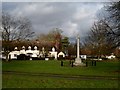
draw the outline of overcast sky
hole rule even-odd
[[[33,27],[35,33],[36,31],[36,34],[43,33],[48,33],[51,29],[55,28],[59,28],[63,30],[63,35],[65,35],[69,37],[75,37],[77,33],[78,35],[79,33],[80,37],[84,37],[86,34],[90,29],[90,28],[94,22],[95,21],[97,20],[97,16],[96,16],[99,11],[104,7],[104,3],[92,2],[88,3],[90,2],[36,2],[38,3],[31,2],[27,3],[29,2],[3,2],[2,5],[2,9],[9,12],[14,15],[24,16],[31,20]]]

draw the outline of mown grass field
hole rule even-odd
[[[118,78],[119,72],[119,61],[100,62],[97,62],[96,66],[80,67],[72,67],[69,65],[69,61],[64,61],[64,66],[61,66],[61,65],[60,61],[55,60],[47,61],[42,60],[40,61],[36,60],[34,61],[16,61],[6,62],[2,62],[2,72],[3,70],[2,79],[2,87],[5,88],[118,88],[118,80],[98,79],[92,78],[94,79],[88,79],[90,80],[83,78],[85,79],[80,78],[79,80],[79,75],[87,76],[86,77],[86,78],[90,76],[96,76],[94,77],[101,76],[111,76],[117,78]],[[62,77],[58,77],[50,76],[51,74],[55,75],[60,74],[58,75],[62,75]],[[24,72],[29,74],[18,74],[21,72]],[[74,76],[77,78],[67,78],[70,76]],[[39,74],[43,74],[45,75],[40,76]],[[7,73],[9,71],[14,73]],[[32,74],[38,74],[38,75],[30,75]],[[19,73],[15,73],[13,72],[19,72]],[[3,72],[7,72],[5,73]]]

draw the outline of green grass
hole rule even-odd
[[[5,71],[15,71],[33,73],[43,73],[47,75],[48,73],[53,74],[61,74],[66,76],[69,75],[80,75],[97,76],[109,76],[118,77],[118,72],[115,71],[119,71],[119,61],[103,62],[97,62],[97,64],[96,66],[80,67],[73,67],[69,66],[69,62],[68,61],[64,61],[64,65],[62,68],[60,65],[60,61],[53,60],[49,61],[39,61],[35,60],[37,61],[19,61],[3,62],[2,65],[2,70]],[[103,79],[99,80],[95,79],[91,80],[86,80],[62,78],[63,77],[57,78],[53,77],[39,76],[26,75],[7,73],[3,73],[2,78],[3,78],[2,82],[3,88],[117,88],[118,86],[118,81],[116,80],[105,80]]]
[[[45,73],[61,74],[82,75],[96,75],[103,76],[105,75],[110,76],[114,76],[119,75],[113,72],[118,71],[119,68],[118,67],[119,63],[118,65],[118,62],[97,62],[97,66],[80,67],[73,67],[69,66],[69,62],[68,61],[64,61],[64,65],[62,68],[60,65],[60,61],[55,61],[51,60],[53,61],[17,61],[7,62],[3,62],[2,66],[2,70],[5,71],[15,71],[30,72]]]
[[[51,78],[45,77],[33,76],[29,76],[13,75],[8,75],[4,74],[3,77],[3,88],[9,88],[7,87],[12,88],[117,88],[118,86],[118,81],[116,80],[111,81],[109,80],[76,80],[75,78],[75,80],[60,78]]]
[[[2,61],[0,59],[0,90],[2,87]]]

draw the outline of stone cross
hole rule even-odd
[[[80,55],[79,50],[80,44],[79,46],[80,41],[80,37],[78,35],[77,37],[77,56],[74,63],[75,66],[85,66],[85,64],[83,64],[81,59],[79,55]]]
[[[79,45],[80,41],[80,37],[78,35],[77,40],[77,58],[81,58],[78,56],[80,55],[79,52],[79,48],[80,46]]]

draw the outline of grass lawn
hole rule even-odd
[[[76,80],[75,78],[75,80],[60,78],[51,78],[47,77],[33,76],[31,76],[27,75],[29,76],[24,75],[26,76],[16,75],[10,75],[4,74],[3,77],[3,88],[117,88],[118,86],[118,81],[116,80]]]
[[[118,86],[118,80],[114,80],[100,79],[93,79],[87,80],[70,78],[58,77],[49,77],[50,74],[59,74],[65,76],[74,76],[79,77],[79,75],[91,76],[107,76],[118,77],[119,66],[119,62],[118,61],[104,62],[97,62],[97,64],[96,66],[80,67],[73,67],[69,66],[69,62],[68,61],[64,61],[64,67],[60,66],[61,62],[56,60],[46,61],[42,60],[40,61],[37,60],[33,61],[19,61],[3,62],[2,65],[2,70],[3,72],[8,71],[24,72],[29,73],[27,75],[21,74],[7,73],[3,73],[2,78],[3,79],[2,82],[3,88],[117,88]],[[33,73],[41,74],[42,73],[49,76],[30,75],[29,75],[30,74],[34,74]]]

